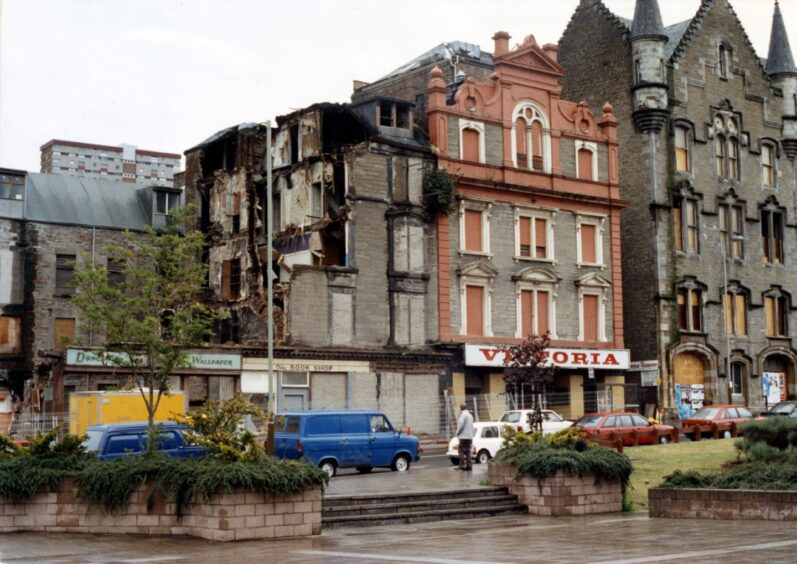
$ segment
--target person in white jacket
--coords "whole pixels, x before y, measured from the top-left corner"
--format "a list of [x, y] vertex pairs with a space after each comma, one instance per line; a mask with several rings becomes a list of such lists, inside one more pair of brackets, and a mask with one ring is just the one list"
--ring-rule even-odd
[[459, 418], [456, 435], [458, 439], [459, 470], [468, 471], [472, 471], [472, 440], [474, 436], [474, 420], [473, 416], [468, 410], [467, 405], [464, 403], [460, 405], [461, 410], [461, 414]]

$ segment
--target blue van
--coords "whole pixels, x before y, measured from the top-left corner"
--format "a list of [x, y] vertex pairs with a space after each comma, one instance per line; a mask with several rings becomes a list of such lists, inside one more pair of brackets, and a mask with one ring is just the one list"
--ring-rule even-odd
[[320, 467], [331, 477], [335, 475], [338, 468], [354, 467], [361, 473], [368, 473], [375, 467], [388, 467], [395, 471], [407, 471], [412, 463], [420, 459], [420, 445], [417, 437], [403, 435], [394, 429], [387, 417], [382, 413], [375, 411], [343, 411], [314, 411], [286, 413], [280, 416], [282, 423], [275, 427], [275, 455], [280, 458], [297, 459], [304, 457]]
[[[108, 460], [128, 456], [140, 456], [146, 452], [147, 432], [148, 423], [144, 422], [132, 423], [99, 424], [88, 427], [84, 444], [87, 452], [92, 452], [99, 460]], [[207, 453], [203, 447], [186, 444], [183, 434], [183, 427], [174, 422], [158, 422], [159, 438], [158, 450], [166, 455], [184, 458], [194, 458], [203, 456]]]

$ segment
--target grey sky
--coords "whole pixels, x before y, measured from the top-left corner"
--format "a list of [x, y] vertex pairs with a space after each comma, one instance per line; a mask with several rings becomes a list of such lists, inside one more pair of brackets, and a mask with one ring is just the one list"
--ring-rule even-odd
[[[245, 121], [262, 121], [315, 102], [348, 100], [353, 78], [370, 82], [443, 41], [460, 40], [478, 44], [492, 52], [491, 36], [499, 29], [511, 33], [513, 45], [531, 32], [540, 43], [557, 41], [579, 0], [301, 0], [261, 1], [247, 0], [0, 0], [0, 166], [39, 171], [39, 146], [53, 137], [114, 145], [124, 142], [148, 149], [180, 153], [223, 127]], [[731, 0], [760, 56], [766, 56], [774, 0]], [[694, 16], [700, 0], [660, 0], [665, 26]], [[797, 0], [780, 0], [792, 44], [797, 47]], [[603, 0], [617, 15], [632, 18], [634, 0]]]

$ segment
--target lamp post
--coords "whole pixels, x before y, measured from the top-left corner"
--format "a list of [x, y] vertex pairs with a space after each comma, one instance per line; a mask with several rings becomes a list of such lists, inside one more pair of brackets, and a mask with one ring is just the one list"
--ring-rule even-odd
[[[731, 399], [732, 400], [733, 381], [731, 371], [730, 327], [728, 315], [731, 310], [730, 297], [728, 292], [727, 253], [724, 236], [720, 232], [720, 243], [723, 267], [723, 288], [722, 311], [722, 318], [725, 329], [726, 361], [726, 376], [728, 380]], [[729, 233], [729, 243], [731, 246], [734, 241], [742, 241], [744, 237]]]

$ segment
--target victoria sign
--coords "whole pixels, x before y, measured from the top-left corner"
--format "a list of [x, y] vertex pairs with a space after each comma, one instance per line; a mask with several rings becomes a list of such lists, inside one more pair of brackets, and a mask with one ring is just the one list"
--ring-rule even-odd
[[[619, 370], [628, 369], [630, 357], [628, 350], [618, 349], [576, 349], [550, 348], [547, 352], [549, 365], [565, 368], [587, 368], [613, 370]], [[467, 366], [499, 367], [504, 368], [509, 359], [509, 352], [501, 347], [490, 345], [465, 344], [465, 360]]]

